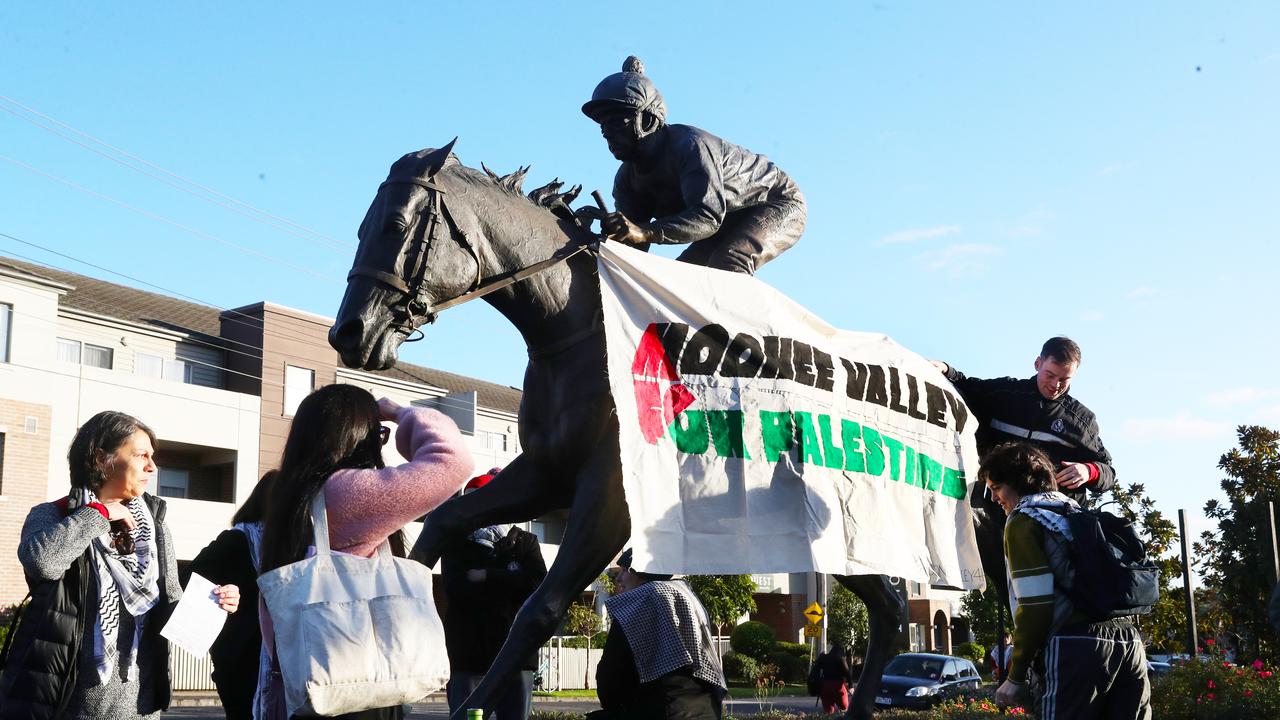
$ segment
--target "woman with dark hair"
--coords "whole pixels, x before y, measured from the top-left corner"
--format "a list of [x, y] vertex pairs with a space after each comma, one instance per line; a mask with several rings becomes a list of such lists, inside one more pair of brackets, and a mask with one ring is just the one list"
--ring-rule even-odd
[[[371, 558], [383, 541], [391, 539], [393, 552], [403, 556], [402, 527], [430, 511], [462, 487], [471, 474], [473, 461], [453, 420], [435, 410], [401, 406], [386, 398], [376, 401], [368, 391], [351, 385], [337, 384], [322, 387], [304, 399], [297, 409], [285, 445], [277, 478], [269, 496], [263, 527], [262, 573], [303, 559], [308, 555], [313, 536], [309, 507], [318, 492], [324, 492], [332, 551]], [[258, 718], [283, 715], [279, 674], [272, 671], [268, 687], [259, 687]], [[395, 422], [396, 448], [408, 462], [396, 467], [385, 467], [381, 450], [392, 433], [380, 422]], [[402, 718], [400, 706], [351, 713], [346, 718]], [[263, 611], [263, 635], [269, 656], [275, 653], [269, 613]]]
[[[231, 520], [232, 528], [221, 533], [194, 558], [183, 575], [184, 587], [192, 572], [216, 584], [230, 583], [242, 588], [241, 603], [250, 608], [257, 608], [259, 595], [256, 580], [259, 573], [263, 520], [268, 495], [278, 472], [273, 469], [263, 475]], [[233, 615], [229, 618], [209, 651], [213, 666], [212, 678], [217, 689], [227, 720], [250, 720], [253, 716], [253, 698], [259, 682], [259, 669], [264, 651], [259, 623], [255, 611]]]
[[[156, 435], [145, 424], [124, 413], [107, 411], [96, 414], [79, 429], [68, 452], [72, 492], [65, 498], [35, 506], [26, 517], [18, 551], [33, 598], [16, 632], [0, 687], [0, 718], [151, 718], [169, 707], [170, 695], [168, 642], [159, 634], [181, 594], [164, 501], [144, 491], [157, 469], [153, 459]], [[228, 584], [215, 589], [221, 608], [233, 613], [239, 605], [238, 587]]]

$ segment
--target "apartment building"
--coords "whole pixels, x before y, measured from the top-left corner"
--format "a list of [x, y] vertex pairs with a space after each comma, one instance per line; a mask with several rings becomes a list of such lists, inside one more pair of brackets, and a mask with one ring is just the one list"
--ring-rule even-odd
[[[326, 340], [330, 319], [265, 302], [225, 311], [0, 255], [0, 605], [19, 601], [27, 590], [15, 555], [22, 523], [31, 505], [67, 494], [66, 451], [78, 426], [103, 409], [117, 409], [139, 417], [156, 431], [158, 476], [152, 491], [166, 498], [178, 561], [188, 561], [223, 528], [264, 471], [276, 467], [294, 408], [309, 391], [325, 383], [348, 382], [403, 403], [434, 407], [451, 416], [468, 437], [479, 471], [509, 463], [519, 452], [516, 428], [520, 390], [408, 364], [381, 373], [343, 369]], [[555, 517], [533, 526], [545, 539], [554, 534]], [[403, 462], [389, 445], [387, 463]], [[543, 549], [549, 560], [556, 550], [553, 544]]]

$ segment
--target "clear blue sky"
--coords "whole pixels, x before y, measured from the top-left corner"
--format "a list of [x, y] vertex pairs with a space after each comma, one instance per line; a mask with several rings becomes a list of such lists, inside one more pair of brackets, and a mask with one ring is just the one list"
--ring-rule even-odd
[[[1072, 392], [1096, 412], [1122, 482], [1144, 482], [1170, 516], [1218, 494], [1217, 457], [1232, 446], [1237, 423], [1280, 425], [1276, 273], [1280, 219], [1280, 7], [1272, 2], [1192, 3], [902, 3], [835, 3], [823, 10], [756, 2], [672, 2], [668, 20], [641, 5], [490, 3], [4, 3], [0, 12], [0, 165], [0, 231], [225, 308], [265, 300], [332, 316], [338, 307], [359, 221], [391, 162], [403, 153], [460, 137], [456, 150], [464, 163], [505, 172], [532, 163], [528, 188], [557, 177], [608, 193], [616, 164], [579, 108], [598, 80], [637, 53], [665, 96], [671, 121], [692, 123], [772, 158], [797, 180], [810, 202], [806, 237], [759, 276], [839, 326], [887, 333], [922, 355], [943, 358], [974, 376], [1029, 375], [1040, 343], [1053, 333], [1074, 336], [1086, 354]], [[446, 313], [404, 356], [409, 361], [519, 386], [525, 357], [518, 336], [496, 312], [479, 303]], [[278, 221], [253, 221], [114, 162], [28, 122], [41, 119], [13, 102], [73, 127], [59, 131], [108, 153], [75, 130], [316, 233], [283, 230]], [[114, 276], [0, 237], [0, 250], [111, 280]]]

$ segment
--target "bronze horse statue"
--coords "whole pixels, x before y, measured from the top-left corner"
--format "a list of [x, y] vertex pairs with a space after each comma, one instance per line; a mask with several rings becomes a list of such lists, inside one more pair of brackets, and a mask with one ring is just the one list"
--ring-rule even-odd
[[[596, 259], [584, 249], [599, 240], [568, 209], [578, 190], [558, 194], [558, 181], [524, 196], [519, 187], [527, 168], [503, 178], [462, 166], [451, 153], [453, 142], [441, 149], [408, 153], [393, 164], [359, 228], [359, 244], [341, 307], [328, 339], [348, 367], [383, 370], [394, 365], [399, 344], [443, 309], [480, 294], [519, 330], [529, 351], [518, 424], [523, 452], [482, 489], [447, 501], [427, 516], [412, 556], [433, 567], [447, 544], [481, 526], [528, 521], [557, 509], [568, 508], [568, 520], [561, 548], [542, 584], [523, 605], [497, 658], [463, 707], [488, 707], [522, 662], [554, 633], [567, 609], [623, 549], [631, 533], [621, 471], [618, 422], [607, 379]], [[905, 613], [905, 604], [884, 575], [837, 576], [837, 580], [863, 600], [869, 611], [871, 633], [862, 676], [875, 680], [858, 684], [847, 717], [870, 719], [880, 676]]]

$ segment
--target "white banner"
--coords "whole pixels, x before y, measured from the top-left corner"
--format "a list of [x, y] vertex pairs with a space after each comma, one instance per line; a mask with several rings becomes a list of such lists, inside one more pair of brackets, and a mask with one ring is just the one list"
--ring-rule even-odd
[[886, 574], [925, 583], [975, 588], [984, 584], [970, 516], [967, 490], [977, 475], [976, 422], [952, 385], [927, 361], [883, 335], [838, 330], [756, 278], [685, 264], [609, 242], [602, 243], [598, 262], [608, 350], [608, 370], [619, 417], [625, 492], [630, 510], [636, 567], [653, 572], [700, 574], [815, 572], [842, 574]]

